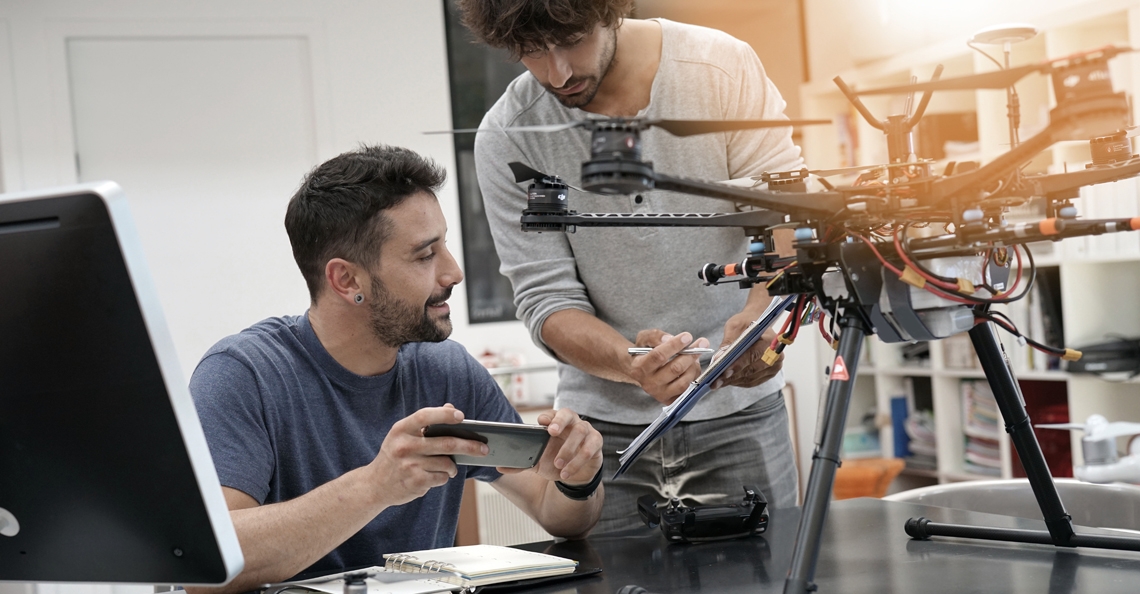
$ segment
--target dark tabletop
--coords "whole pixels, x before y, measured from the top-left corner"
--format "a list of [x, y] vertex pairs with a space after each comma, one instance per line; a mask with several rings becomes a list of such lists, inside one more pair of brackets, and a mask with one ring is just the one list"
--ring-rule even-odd
[[[1044, 530], [1044, 523], [1040, 521], [872, 499], [855, 499], [831, 503], [815, 578], [820, 593], [992, 593], [1140, 592], [1140, 553], [1091, 549], [1062, 549], [1051, 546], [946, 538], [915, 542], [902, 529], [907, 518], [924, 516], [934, 521]], [[621, 586], [635, 584], [657, 594], [703, 592], [782, 592], [798, 524], [799, 509], [771, 510], [770, 527], [765, 535], [748, 539], [698, 544], [668, 543], [657, 529], [646, 528], [590, 537], [583, 541], [535, 543], [519, 547], [576, 559], [583, 565], [603, 568], [602, 573], [526, 590], [541, 594], [614, 594]], [[1078, 533], [1106, 532], [1078, 527]]]

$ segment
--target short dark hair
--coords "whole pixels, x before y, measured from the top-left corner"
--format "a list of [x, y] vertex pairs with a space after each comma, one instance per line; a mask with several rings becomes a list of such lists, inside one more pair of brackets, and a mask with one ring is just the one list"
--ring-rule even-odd
[[516, 59], [531, 48], [561, 44], [580, 34], [591, 32], [597, 24], [613, 27], [632, 12], [634, 0], [457, 0], [462, 16], [462, 22], [480, 41], [494, 47], [508, 50]]
[[369, 269], [376, 264], [382, 244], [391, 233], [390, 223], [382, 212], [396, 206], [413, 194], [425, 192], [434, 196], [446, 179], [445, 170], [433, 161], [405, 148], [380, 145], [362, 145], [359, 149], [341, 154], [319, 165], [307, 175], [289, 203], [285, 218], [285, 225], [295, 260], [307, 284], [311, 298], [315, 302], [322, 289], [325, 267], [329, 260], [339, 257]]

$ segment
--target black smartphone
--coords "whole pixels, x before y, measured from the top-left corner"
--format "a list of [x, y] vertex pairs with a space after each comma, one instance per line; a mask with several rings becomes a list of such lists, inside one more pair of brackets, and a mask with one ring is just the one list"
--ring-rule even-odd
[[546, 426], [471, 420], [465, 420], [457, 424], [436, 424], [425, 427], [422, 434], [426, 437], [449, 436], [478, 441], [487, 445], [490, 452], [485, 456], [474, 456], [456, 455], [452, 457], [457, 464], [477, 466], [516, 468], [532, 468], [540, 460], [549, 438]]

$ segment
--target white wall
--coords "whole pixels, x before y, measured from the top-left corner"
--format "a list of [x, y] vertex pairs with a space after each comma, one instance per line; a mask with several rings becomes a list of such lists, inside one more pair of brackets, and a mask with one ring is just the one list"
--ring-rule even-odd
[[1138, 4], [1135, 0], [960, 0], [952, 2], [941, 0], [804, 0], [810, 69], [812, 80], [829, 80], [845, 70], [945, 43], [965, 48], [965, 41], [982, 28], [1013, 22], [1034, 24], [1039, 27], [1060, 24], [1056, 21], [1085, 6], [1107, 11]]
[[[363, 142], [403, 145], [433, 158], [454, 172], [454, 155], [449, 137], [422, 135], [423, 131], [451, 128], [442, 3], [438, 0], [198, 0], [191, 2], [132, 0], [36, 0], [0, 0], [0, 179], [6, 192], [79, 182], [76, 163], [77, 145], [69, 65], [68, 40], [101, 41], [150, 39], [295, 39], [306, 52], [308, 92], [312, 131], [307, 161], [262, 171], [264, 198], [244, 200], [233, 209], [210, 208], [210, 201], [155, 204], [152, 196], [136, 195], [124, 184], [132, 209], [148, 213], [140, 218], [140, 233], [187, 377], [203, 351], [217, 340], [267, 316], [301, 313], [309, 302], [300, 274], [296, 272], [281, 223], [286, 201], [308, 168]], [[525, 353], [532, 362], [542, 358], [519, 323], [468, 325], [464, 291], [453, 293], [454, 338], [476, 353], [488, 347]], [[160, 165], [173, 186], [199, 184], [221, 174], [225, 164], [211, 164], [207, 154], [198, 159], [170, 158]], [[449, 247], [462, 258], [457, 198], [453, 176], [439, 196], [449, 223]], [[197, 106], [197, 116], [215, 122], [230, 116], [231, 102], [219, 101], [216, 92]], [[178, 126], [155, 126], [155, 141], [178, 145]], [[100, 177], [134, 179], [134, 173], [109, 167], [99, 168]], [[244, 220], [228, 220], [236, 210]]]

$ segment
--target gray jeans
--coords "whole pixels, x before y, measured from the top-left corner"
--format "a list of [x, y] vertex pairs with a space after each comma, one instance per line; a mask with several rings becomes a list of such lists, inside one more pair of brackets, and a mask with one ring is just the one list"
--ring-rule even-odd
[[601, 519], [592, 532], [596, 534], [644, 525], [637, 511], [636, 499], [647, 494], [653, 494], [660, 504], [675, 496], [687, 505], [737, 503], [743, 499], [745, 485], [758, 487], [767, 499], [769, 508], [788, 508], [796, 505], [798, 487], [797, 474], [789, 431], [787, 413], [782, 396], [779, 392], [731, 415], [703, 421], [682, 422], [646, 449], [636, 462], [617, 481], [609, 480], [619, 466], [617, 451], [625, 448], [646, 427], [588, 419], [603, 436], [605, 502]]

